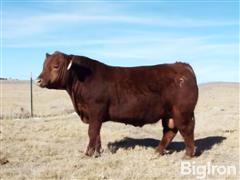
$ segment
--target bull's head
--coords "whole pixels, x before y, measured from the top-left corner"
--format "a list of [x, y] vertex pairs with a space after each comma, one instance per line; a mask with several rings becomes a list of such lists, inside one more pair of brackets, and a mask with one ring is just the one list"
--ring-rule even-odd
[[89, 67], [84, 63], [83, 62], [83, 57], [81, 58], [77, 56], [69, 55], [60, 52], [56, 52], [50, 56], [47, 52], [46, 57], [46, 58], [44, 63], [42, 72], [39, 76], [36, 81], [37, 85], [41, 87], [45, 87], [51, 89], [65, 89], [67, 84], [69, 81], [70, 75], [74, 74], [78, 79], [82, 81], [85, 77], [89, 75], [91, 71]]
[[37, 79], [36, 82], [40, 87], [45, 87], [51, 89], [64, 89], [66, 86], [67, 80], [69, 76], [68, 66], [72, 64], [71, 63], [72, 55], [67, 55], [59, 52], [55, 52], [55, 53], [51, 55], [47, 53], [46, 56], [45, 62], [44, 63], [42, 72]]

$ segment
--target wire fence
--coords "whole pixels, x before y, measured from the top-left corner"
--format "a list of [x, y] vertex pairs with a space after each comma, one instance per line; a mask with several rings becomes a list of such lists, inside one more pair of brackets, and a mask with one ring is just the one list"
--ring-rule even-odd
[[1, 91], [1, 112], [0, 119], [28, 118], [33, 117], [42, 117], [62, 115], [73, 113], [74, 111], [70, 98], [66, 91], [58, 90], [52, 90], [44, 89], [40, 88], [34, 84], [32, 78], [28, 80], [0, 80], [2, 90]]

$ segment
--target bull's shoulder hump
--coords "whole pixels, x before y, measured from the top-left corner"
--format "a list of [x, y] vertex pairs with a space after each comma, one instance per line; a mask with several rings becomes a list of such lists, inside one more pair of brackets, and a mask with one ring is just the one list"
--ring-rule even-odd
[[179, 61], [177, 61], [173, 64], [184, 66], [188, 66], [190, 67], [192, 66], [188, 63]]
[[182, 62], [178, 61], [173, 64], [175, 65], [182, 68], [189, 70], [193, 75], [194, 73], [194, 71], [191, 65], [185, 62]]

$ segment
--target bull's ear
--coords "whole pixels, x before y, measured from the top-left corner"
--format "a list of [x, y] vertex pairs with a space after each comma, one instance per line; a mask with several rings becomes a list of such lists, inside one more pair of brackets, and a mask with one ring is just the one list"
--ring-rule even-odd
[[50, 55], [49, 53], [46, 53], [46, 54], [47, 59]]

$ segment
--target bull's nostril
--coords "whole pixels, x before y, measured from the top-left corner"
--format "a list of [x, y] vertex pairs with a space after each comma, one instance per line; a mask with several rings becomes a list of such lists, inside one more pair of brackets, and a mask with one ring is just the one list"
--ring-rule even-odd
[[40, 85], [42, 81], [41, 79], [36, 79], [35, 83], [38, 85]]

